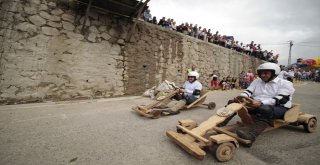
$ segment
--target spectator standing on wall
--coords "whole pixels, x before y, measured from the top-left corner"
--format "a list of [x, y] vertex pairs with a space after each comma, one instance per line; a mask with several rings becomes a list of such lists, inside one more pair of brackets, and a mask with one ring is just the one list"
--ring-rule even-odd
[[196, 23], [195, 25], [192, 29], [192, 35], [193, 37], [197, 38], [198, 30], [198, 26]]
[[214, 44], [218, 44], [219, 40], [219, 31], [215, 31], [217, 32], [213, 35], [213, 42]]
[[207, 34], [207, 41], [212, 43], [212, 36], [211, 29], [208, 29]]
[[202, 32], [202, 28], [203, 27], [199, 26], [197, 32], [197, 37], [199, 40], [200, 33]]

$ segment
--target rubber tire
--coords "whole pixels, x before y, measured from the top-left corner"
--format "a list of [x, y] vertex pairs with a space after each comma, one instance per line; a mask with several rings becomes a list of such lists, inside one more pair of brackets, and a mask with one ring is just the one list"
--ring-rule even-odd
[[305, 131], [309, 133], [312, 133], [316, 131], [317, 127], [317, 120], [314, 118], [310, 118], [312, 119], [309, 119], [308, 123], [303, 125]]
[[230, 142], [224, 142], [226, 143], [217, 144], [213, 144], [212, 149], [213, 153], [217, 160], [221, 162], [225, 162], [231, 160], [233, 157], [235, 153], [236, 149], [236, 148], [234, 144]]
[[209, 102], [208, 107], [209, 110], [211, 110], [215, 109], [216, 105], [216, 103], [214, 102]]

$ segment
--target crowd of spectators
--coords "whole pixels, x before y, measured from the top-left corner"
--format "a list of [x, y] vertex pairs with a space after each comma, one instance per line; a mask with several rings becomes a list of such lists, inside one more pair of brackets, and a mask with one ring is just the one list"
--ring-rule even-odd
[[320, 69], [318, 69], [307, 67], [298, 67], [294, 66], [286, 67], [282, 65], [280, 65], [281, 71], [279, 75], [282, 78], [290, 80], [296, 79], [294, 80], [307, 81], [305, 80], [320, 82]]
[[223, 90], [242, 89], [246, 89], [250, 84], [256, 77], [251, 71], [247, 72], [242, 71], [239, 75], [238, 77], [232, 77], [230, 76], [218, 78], [218, 76], [216, 75], [210, 75], [212, 76], [211, 83], [211, 89], [214, 90]]
[[219, 31], [212, 33], [211, 29], [203, 28], [195, 24], [186, 22], [179, 25], [177, 25], [173, 18], [168, 18], [162, 17], [158, 22], [156, 16], [152, 17], [149, 9], [146, 9], [142, 16], [142, 19], [147, 22], [161, 26], [167, 29], [173, 30], [199, 39], [208, 42], [222, 46], [239, 52], [247, 54], [252, 56], [269, 62], [278, 63], [279, 54], [274, 54], [272, 50], [270, 51], [264, 50], [261, 48], [261, 44], [254, 43], [254, 41], [248, 44], [244, 44], [236, 40], [235, 40], [233, 36], [228, 36], [220, 34]]

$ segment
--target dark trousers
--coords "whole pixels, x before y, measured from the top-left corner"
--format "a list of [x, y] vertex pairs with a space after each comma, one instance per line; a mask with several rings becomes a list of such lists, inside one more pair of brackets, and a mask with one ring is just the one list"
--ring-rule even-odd
[[266, 105], [259, 106], [261, 107], [249, 111], [249, 113], [255, 115], [257, 120], [269, 123], [274, 119], [283, 119], [285, 112], [289, 110], [288, 108], [278, 106]]
[[[258, 108], [250, 110], [249, 109], [249, 114], [254, 115], [256, 116], [256, 120], [265, 122], [269, 123], [274, 119], [283, 119], [285, 112], [289, 110], [289, 108], [287, 108], [279, 106], [265, 105], [263, 105]], [[230, 105], [228, 104], [234, 103], [234, 100], [229, 100], [227, 104]]]

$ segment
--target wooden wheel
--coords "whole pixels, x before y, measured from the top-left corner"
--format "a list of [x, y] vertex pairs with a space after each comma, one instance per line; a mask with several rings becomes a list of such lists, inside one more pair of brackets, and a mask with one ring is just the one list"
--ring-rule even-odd
[[209, 110], [213, 110], [216, 106], [216, 103], [214, 102], [209, 102], [208, 107]]
[[302, 125], [304, 126], [304, 130], [309, 133], [312, 133], [316, 131], [317, 127], [317, 120], [315, 118], [311, 118], [308, 122], [309, 123]]
[[218, 161], [223, 162], [231, 160], [233, 157], [235, 152], [235, 148], [236, 149], [234, 144], [230, 142], [225, 142], [227, 143], [215, 144], [212, 146], [213, 150], [213, 154], [214, 154]]

